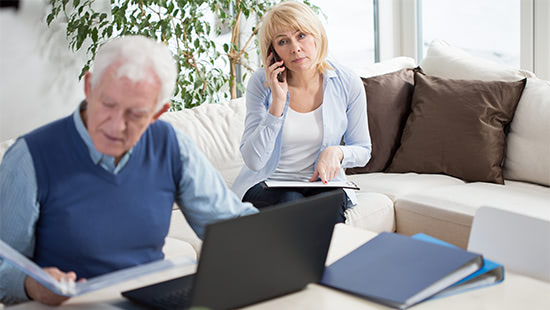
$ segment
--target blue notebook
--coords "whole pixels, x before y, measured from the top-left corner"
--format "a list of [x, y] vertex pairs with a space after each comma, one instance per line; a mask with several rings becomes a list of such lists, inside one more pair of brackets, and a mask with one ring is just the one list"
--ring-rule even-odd
[[[504, 266], [493, 261], [483, 258], [484, 264], [482, 268], [437, 294], [433, 298], [441, 297], [455, 294], [466, 291], [500, 283], [504, 280], [505, 276]], [[457, 247], [453, 245], [428, 235], [421, 233], [411, 236], [416, 239], [435, 243], [445, 245], [445, 246], [457, 248]]]
[[347, 255], [327, 267], [320, 283], [326, 286], [350, 293], [395, 308], [404, 309], [431, 297], [475, 272], [483, 266], [483, 259], [481, 255], [461, 249], [424, 241], [395, 233], [383, 232]]

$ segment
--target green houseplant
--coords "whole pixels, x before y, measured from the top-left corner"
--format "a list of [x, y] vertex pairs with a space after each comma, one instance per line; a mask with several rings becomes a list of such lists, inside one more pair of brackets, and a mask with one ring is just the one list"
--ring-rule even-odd
[[[253, 69], [248, 65], [249, 53], [253, 48], [258, 23], [265, 12], [276, 3], [281, 1], [275, 0], [103, 0], [49, 0], [50, 10], [46, 20], [49, 26], [55, 19], [66, 23], [66, 33], [70, 48], [75, 51], [86, 48], [88, 61], [82, 69], [81, 76], [89, 69], [97, 48], [105, 41], [117, 35], [139, 34], [154, 38], [169, 45], [173, 49], [179, 72], [175, 95], [172, 106], [174, 110], [196, 106], [206, 102], [213, 102], [236, 97], [238, 88], [242, 90], [243, 86], [237, 79], [237, 65], [243, 65], [248, 71]], [[254, 20], [250, 35], [243, 41], [241, 23], [242, 18]], [[230, 42], [216, 43], [213, 36], [221, 34], [228, 27], [231, 31]], [[214, 24], [207, 19], [212, 14], [218, 22]], [[229, 65], [229, 72], [222, 70]]]

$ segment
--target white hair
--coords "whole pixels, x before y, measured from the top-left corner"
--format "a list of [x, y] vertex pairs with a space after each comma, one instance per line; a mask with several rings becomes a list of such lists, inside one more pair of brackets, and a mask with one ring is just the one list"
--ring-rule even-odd
[[126, 77], [135, 82], [142, 81], [146, 78], [151, 69], [161, 81], [161, 88], [157, 100], [157, 109], [160, 109], [164, 103], [168, 102], [173, 95], [177, 76], [177, 69], [172, 54], [167, 45], [143, 36], [131, 35], [116, 38], [105, 43], [98, 50], [94, 59], [93, 68], [91, 78], [91, 88], [95, 87], [108, 67], [116, 63], [120, 63], [120, 65], [116, 70], [117, 77]]

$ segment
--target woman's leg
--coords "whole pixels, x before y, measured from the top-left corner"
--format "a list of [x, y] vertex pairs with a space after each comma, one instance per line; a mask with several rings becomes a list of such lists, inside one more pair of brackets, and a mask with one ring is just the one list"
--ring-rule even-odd
[[[282, 203], [316, 195], [324, 192], [336, 190], [332, 189], [307, 187], [303, 188], [267, 188], [262, 183], [258, 183], [247, 191], [243, 198], [242, 202], [251, 202], [256, 208], [260, 209]], [[337, 223], [345, 223], [345, 211], [351, 204], [345, 192], [341, 189], [335, 189], [342, 192], [341, 208], [339, 208]]]
[[340, 191], [342, 195], [341, 203], [337, 217], [337, 223], [345, 223], [345, 210], [349, 207], [351, 207], [351, 202], [347, 196], [347, 195], [343, 189], [338, 189], [330, 188], [332, 189], [310, 187], [312, 188], [304, 188], [303, 194], [307, 197], [319, 194], [324, 192], [335, 191]]
[[298, 200], [306, 196], [301, 192], [301, 188], [294, 189], [286, 188], [271, 188], [265, 187], [262, 183], [258, 183], [247, 191], [244, 196], [242, 200], [244, 202], [251, 202], [256, 208], [260, 209], [271, 206], [290, 201]]

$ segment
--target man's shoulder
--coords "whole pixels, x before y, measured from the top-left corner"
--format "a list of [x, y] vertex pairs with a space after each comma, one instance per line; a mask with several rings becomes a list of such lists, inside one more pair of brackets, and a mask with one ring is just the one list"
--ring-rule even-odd
[[56, 133], [60, 131], [63, 132], [69, 124], [71, 124], [72, 120], [71, 116], [68, 116], [51, 122], [37, 128], [22, 136], [22, 138], [25, 138], [27, 142], [36, 138], [38, 138], [37, 140], [45, 142], [49, 138], [56, 138]]
[[151, 124], [142, 138], [142, 142], [143, 140], [150, 147], [161, 150], [171, 150], [174, 155], [181, 153], [181, 149], [185, 147], [188, 139], [182, 131], [175, 127], [170, 123], [166, 121], [162, 120], [157, 120]]
[[8, 148], [1, 159], [0, 166], [0, 171], [11, 175], [12, 172], [20, 172], [27, 169], [33, 168], [32, 163], [32, 159], [26, 142], [24, 138], [20, 137]]
[[163, 120], [158, 119], [149, 126], [148, 131], [152, 134], [153, 139], [162, 141], [167, 142], [172, 142], [177, 141], [178, 144], [180, 144], [181, 136], [183, 132], [178, 128], [174, 127], [170, 122]]

